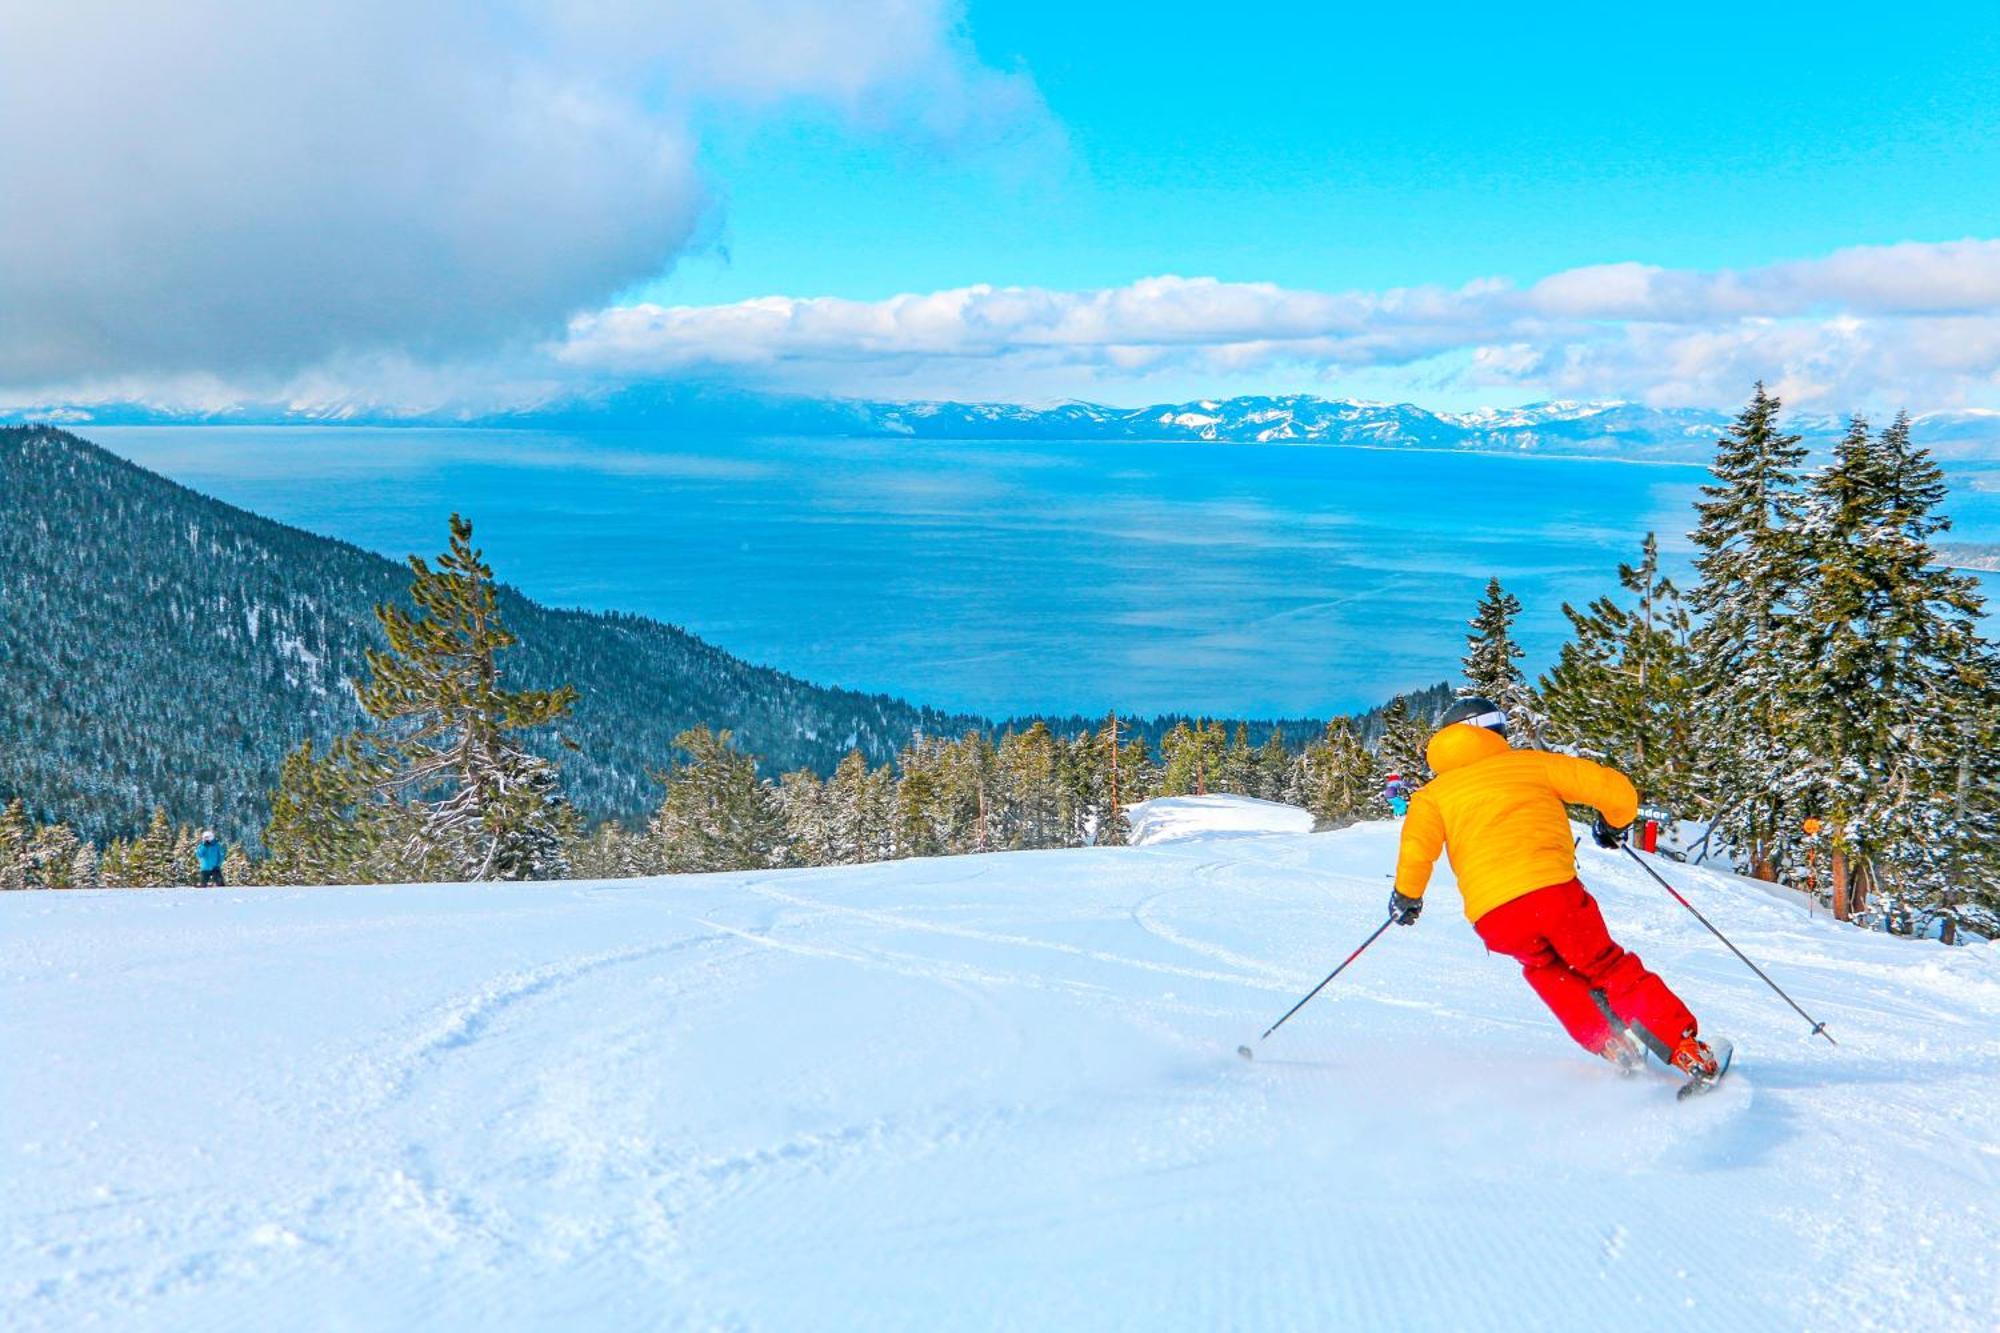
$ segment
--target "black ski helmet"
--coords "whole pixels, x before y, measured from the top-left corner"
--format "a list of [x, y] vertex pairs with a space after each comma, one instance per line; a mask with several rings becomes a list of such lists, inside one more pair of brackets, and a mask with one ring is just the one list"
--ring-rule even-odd
[[1489, 700], [1478, 696], [1469, 696], [1457, 700], [1442, 716], [1439, 723], [1440, 728], [1462, 722], [1496, 732], [1504, 738], [1509, 730], [1505, 711]]

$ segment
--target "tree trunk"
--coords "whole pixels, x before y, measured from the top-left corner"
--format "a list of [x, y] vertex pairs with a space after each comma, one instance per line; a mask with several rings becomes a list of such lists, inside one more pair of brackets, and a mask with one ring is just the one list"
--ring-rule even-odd
[[1830, 860], [1830, 872], [1833, 914], [1836, 920], [1847, 921], [1851, 916], [1849, 897], [1849, 883], [1847, 862], [1845, 853], [1837, 849], [1832, 852]]

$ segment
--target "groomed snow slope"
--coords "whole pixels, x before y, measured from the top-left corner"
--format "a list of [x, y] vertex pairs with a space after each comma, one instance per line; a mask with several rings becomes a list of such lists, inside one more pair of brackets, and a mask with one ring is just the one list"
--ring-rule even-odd
[[0, 898], [1, 1322], [13, 1328], [912, 1328], [1987, 1329], [2000, 1322], [2000, 953], [1895, 941], [1819, 922], [1715, 875], [1668, 869], [1841, 1038], [1822, 1044], [1631, 864], [1585, 847], [1585, 870], [1615, 929], [1740, 1048], [1738, 1072], [1712, 1097], [1678, 1105], [1664, 1077], [1623, 1081], [1567, 1044], [1508, 964], [1483, 954], [1446, 884], [1417, 928], [1393, 931], [1247, 1064], [1234, 1054], [1382, 918], [1396, 830], [1381, 823], [1330, 834], [1184, 840], [1147, 848], [1013, 854], [818, 871], [564, 885], [10, 894]]

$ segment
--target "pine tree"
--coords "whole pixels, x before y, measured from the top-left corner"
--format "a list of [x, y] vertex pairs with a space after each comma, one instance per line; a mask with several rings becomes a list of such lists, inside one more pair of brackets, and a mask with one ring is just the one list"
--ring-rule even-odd
[[1383, 733], [1375, 751], [1368, 810], [1375, 817], [1386, 817], [1390, 811], [1383, 793], [1390, 775], [1398, 775], [1411, 792], [1428, 782], [1430, 774], [1425, 753], [1432, 730], [1430, 719], [1416, 717], [1406, 696], [1398, 696], [1383, 711]]
[[1656, 536], [1646, 535], [1640, 565], [1619, 565], [1620, 585], [1633, 597], [1630, 611], [1604, 596], [1581, 611], [1566, 603], [1562, 608], [1575, 632], [1542, 684], [1548, 739], [1613, 766], [1631, 778], [1646, 800], [1672, 811], [1692, 811], [1698, 752], [1691, 639], [1693, 622], [1673, 582], [1661, 573]]
[[24, 802], [18, 795], [0, 811], [0, 890], [17, 890], [29, 887], [31, 866], [30, 850], [35, 826], [26, 811]]
[[1159, 786], [1162, 795], [1205, 795], [1216, 789], [1221, 779], [1220, 762], [1226, 748], [1226, 736], [1219, 723], [1204, 722], [1194, 726], [1184, 721], [1176, 723], [1162, 740], [1162, 770]]
[[894, 858], [898, 853], [896, 831], [900, 816], [893, 772], [888, 766], [872, 769], [862, 752], [854, 750], [840, 763], [826, 789], [831, 864], [858, 864]]
[[648, 857], [640, 839], [616, 820], [607, 820], [578, 838], [571, 850], [569, 859], [573, 875], [579, 879], [619, 879], [636, 877], [647, 873]]
[[89, 841], [80, 839], [76, 850], [73, 855], [65, 887], [76, 888], [96, 888], [102, 886], [99, 857], [96, 848]]
[[781, 775], [775, 797], [783, 821], [784, 835], [781, 856], [784, 864], [791, 866], [820, 866], [834, 864], [833, 832], [825, 783], [811, 770], [797, 770]]
[[1375, 780], [1375, 758], [1369, 753], [1347, 717], [1339, 717], [1328, 723], [1322, 738], [1307, 746], [1300, 760], [1296, 801], [1314, 815], [1316, 828], [1337, 828], [1356, 821], [1379, 797], [1380, 783]]
[[417, 822], [403, 849], [406, 861], [428, 873], [469, 880], [559, 878], [577, 818], [563, 799], [553, 766], [521, 747], [516, 733], [552, 725], [570, 712], [578, 693], [567, 685], [548, 690], [504, 689], [497, 655], [518, 641], [500, 619], [491, 570], [471, 543], [472, 525], [455, 513], [451, 518], [449, 549], [434, 568], [419, 556], [409, 557], [417, 616], [387, 603], [376, 612], [390, 647], [366, 653], [373, 678], [357, 692], [363, 709], [384, 729], [378, 740], [392, 767], [380, 790], [414, 807]]
[[1294, 757], [1287, 747], [1282, 730], [1274, 726], [1257, 753], [1253, 794], [1263, 799], [1274, 801], [1284, 801], [1286, 785], [1294, 763]]
[[784, 815], [772, 790], [757, 776], [755, 759], [735, 749], [730, 731], [714, 732], [704, 725], [679, 734], [675, 744], [685, 757], [665, 776], [666, 794], [646, 834], [653, 863], [666, 873], [762, 869], [778, 863], [785, 834]]
[[969, 730], [960, 740], [947, 748], [942, 757], [942, 821], [949, 849], [955, 852], [984, 852], [1000, 846], [1000, 779], [998, 749], [985, 734]]
[[949, 831], [945, 800], [946, 782], [944, 746], [938, 739], [919, 735], [898, 754], [900, 776], [897, 785], [897, 842], [904, 855], [916, 857], [943, 855], [949, 849]]
[[1000, 845], [1016, 849], [1058, 847], [1068, 842], [1068, 830], [1063, 816], [1056, 741], [1044, 722], [1036, 721], [1023, 732], [1006, 734], [999, 747], [998, 762], [1001, 819], [998, 834]]
[[1508, 716], [1510, 733], [1521, 744], [1540, 745], [1541, 704], [1518, 664], [1525, 652], [1514, 640], [1512, 626], [1523, 607], [1517, 598], [1506, 592], [1496, 576], [1489, 580], [1470, 625], [1462, 672], [1467, 683], [1460, 695], [1482, 697], [1496, 703]]
[[29, 886], [56, 889], [76, 887], [73, 878], [78, 850], [83, 844], [77, 833], [66, 824], [56, 822], [42, 825], [36, 829], [29, 850]]
[[132, 846], [126, 868], [127, 884], [131, 887], [163, 887], [183, 883], [187, 877], [184, 864], [175, 862], [175, 852], [178, 836], [164, 809], [156, 806], [146, 831]]
[[1939, 566], [1929, 542], [1949, 524], [1936, 510], [1947, 494], [1942, 472], [1925, 451], [1913, 447], [1906, 416], [1876, 438], [1857, 417], [1829, 465], [1814, 477], [1800, 525], [1800, 548], [1806, 574], [1791, 672], [1798, 760], [1783, 789], [1797, 806], [1826, 820], [1837, 865], [1836, 913], [1865, 905], [1871, 887], [1892, 880], [1902, 892], [1933, 900], [1950, 887], [1951, 848], [1957, 843], [1958, 782], [1965, 769], [1994, 771], [1990, 752], [1976, 754], [1967, 746], [1994, 687], [1991, 652], [1977, 634], [1983, 605], [1974, 580]]
[[1135, 799], [1122, 740], [1118, 715], [1114, 710], [1108, 716], [1092, 741], [1092, 752], [1099, 783], [1092, 833], [1093, 844], [1100, 846], [1122, 846], [1128, 843], [1131, 830], [1125, 807]]
[[1799, 468], [1805, 455], [1798, 436], [1782, 432], [1777, 422], [1782, 403], [1758, 383], [1752, 400], [1718, 442], [1709, 484], [1702, 486], [1693, 540], [1700, 552], [1694, 563], [1701, 577], [1689, 598], [1702, 620], [1692, 639], [1701, 741], [1702, 793], [1727, 840], [1747, 853], [1755, 871], [1775, 878], [1793, 819], [1781, 791], [1793, 759], [1787, 713], [1800, 570], [1797, 528], [1800, 502]]
[[319, 752], [309, 739], [286, 756], [270, 800], [271, 815], [261, 837], [266, 856], [259, 873], [268, 884], [313, 885], [380, 882], [396, 875], [395, 851], [410, 832], [411, 817], [403, 808], [378, 799], [377, 792], [390, 776], [385, 760], [369, 752], [358, 738], [345, 736]]
[[1255, 795], [1258, 783], [1257, 759], [1250, 743], [1247, 724], [1238, 721], [1222, 759], [1220, 790], [1234, 794]]

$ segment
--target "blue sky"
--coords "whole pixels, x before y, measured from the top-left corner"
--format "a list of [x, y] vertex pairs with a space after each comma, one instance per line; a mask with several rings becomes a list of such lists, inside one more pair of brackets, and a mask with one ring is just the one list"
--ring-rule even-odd
[[[602, 0], [586, 8], [536, 0], [299, 0], [278, 8], [236, 0], [94, 0], [0, 17], [0, 174], [64, 205], [0, 217], [0, 405], [138, 400], [213, 406], [246, 399], [471, 408], [528, 404], [658, 379], [832, 395], [1148, 401], [1251, 391], [1349, 394], [1457, 407], [1570, 396], [1729, 406], [1759, 377], [1815, 410], [2000, 406], [2000, 100], [2000, 17], [1988, 6], [1254, 6], [898, 0]], [[63, 80], [84, 65], [97, 72], [87, 104]]]
[[2000, 103], [1991, 95], [2000, 31], [1990, 6], [1675, 6], [1670, 20], [1602, 6], [1539, 6], [1532, 22], [1514, 6], [1124, 6], [1020, 1], [971, 5], [968, 31], [986, 62], [1032, 76], [1059, 134], [1004, 152], [942, 153], [809, 120], [776, 120], [716, 138], [708, 152], [729, 199], [728, 258], [696, 256], [645, 294], [676, 301], [729, 301], [777, 292], [871, 298], [982, 282], [1090, 289], [1169, 272], [1333, 290], [1536, 276], [1581, 265], [1630, 259], [1670, 267], [1740, 267], [1819, 255], [1846, 246], [1984, 235], [2000, 215]]

